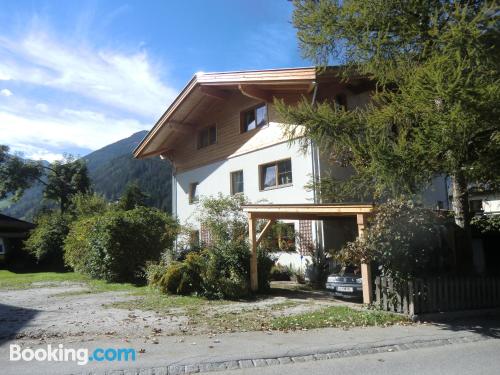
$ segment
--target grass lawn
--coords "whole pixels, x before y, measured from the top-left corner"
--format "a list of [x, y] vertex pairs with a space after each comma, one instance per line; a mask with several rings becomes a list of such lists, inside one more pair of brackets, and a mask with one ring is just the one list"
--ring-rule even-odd
[[344, 306], [334, 306], [308, 313], [274, 318], [270, 323], [270, 328], [280, 330], [311, 329], [317, 328], [334, 327], [348, 328], [359, 326], [386, 326], [398, 323], [408, 323], [409, 319], [403, 316], [375, 310], [360, 310], [354, 309]]
[[5, 270], [0, 270], [0, 289], [27, 289], [37, 287], [37, 283], [44, 287], [53, 285], [56, 286], [62, 282], [82, 283], [87, 285], [88, 289], [87, 291], [66, 292], [67, 295], [97, 292], [116, 291], [124, 291], [139, 292], [146, 288], [126, 283], [111, 283], [101, 280], [95, 280], [83, 275], [73, 272], [47, 272], [25, 273], [16, 273]]

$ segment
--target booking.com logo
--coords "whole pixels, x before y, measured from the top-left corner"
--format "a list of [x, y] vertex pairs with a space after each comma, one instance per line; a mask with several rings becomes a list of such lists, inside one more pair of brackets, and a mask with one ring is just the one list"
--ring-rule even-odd
[[129, 348], [96, 348], [89, 355], [89, 349], [83, 348], [76, 349], [72, 348], [65, 348], [62, 343], [54, 347], [49, 343], [46, 348], [39, 348], [35, 349], [27, 348], [22, 349], [20, 345], [14, 344], [10, 344], [10, 361], [37, 361], [41, 362], [45, 361], [52, 362], [75, 362], [79, 365], [85, 365], [89, 362], [95, 361], [98, 362], [131, 361], [136, 361], [136, 353], [135, 349]]

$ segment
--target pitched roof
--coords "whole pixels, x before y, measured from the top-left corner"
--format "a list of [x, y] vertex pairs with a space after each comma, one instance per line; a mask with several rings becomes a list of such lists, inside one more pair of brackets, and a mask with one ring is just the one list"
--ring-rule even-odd
[[0, 214], [0, 228], [8, 228], [25, 230], [29, 230], [35, 228], [35, 224], [25, 221], [11, 217], [6, 215]]
[[[330, 67], [321, 70], [315, 67], [305, 67], [301, 68], [293, 68], [243, 71], [204, 73], [196, 73], [170, 105], [151, 130], [133, 152], [135, 158], [141, 158], [162, 154], [169, 150], [169, 143], [175, 142], [175, 132], [189, 133], [194, 127], [196, 120], [202, 118], [204, 111], [208, 110], [217, 101], [226, 98], [230, 92], [236, 90], [246, 96], [268, 102], [272, 102], [273, 96], [288, 93], [308, 94], [312, 91], [316, 83], [335, 80], [340, 82], [339, 73], [340, 67]], [[350, 84], [356, 85], [355, 80], [362, 78], [354, 75]]]

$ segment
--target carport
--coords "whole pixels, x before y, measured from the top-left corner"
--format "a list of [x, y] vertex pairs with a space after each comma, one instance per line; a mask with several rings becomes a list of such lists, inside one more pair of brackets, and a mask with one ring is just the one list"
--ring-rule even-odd
[[[257, 261], [257, 248], [262, 238], [276, 220], [323, 220], [334, 217], [345, 216], [352, 216], [356, 217], [358, 232], [358, 236], [362, 238], [366, 222], [367, 216], [372, 213], [374, 206], [370, 204], [252, 204], [243, 206], [243, 211], [248, 214], [249, 234], [251, 249], [250, 275], [251, 289], [255, 292], [258, 288]], [[361, 268], [363, 295], [363, 302], [367, 304], [371, 303], [373, 298], [371, 278], [371, 270], [368, 263], [362, 263]], [[267, 221], [262, 231], [258, 235], [256, 229], [257, 219], [262, 219]]]

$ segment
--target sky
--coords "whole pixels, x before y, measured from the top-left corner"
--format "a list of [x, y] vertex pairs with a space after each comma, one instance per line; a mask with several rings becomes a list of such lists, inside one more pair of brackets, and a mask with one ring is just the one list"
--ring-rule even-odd
[[0, 144], [7, 144], [13, 151], [31, 159], [58, 160], [66, 153], [81, 156], [142, 130], [149, 130], [182, 88], [196, 72], [206, 72], [307, 66], [312, 65], [301, 57], [291, 19], [293, 8], [288, 0], [149, 0], [135, 1], [91, 0], [71, 1], [49, 0], [45, 1], [1, 0], [0, 13], [0, 128]]

